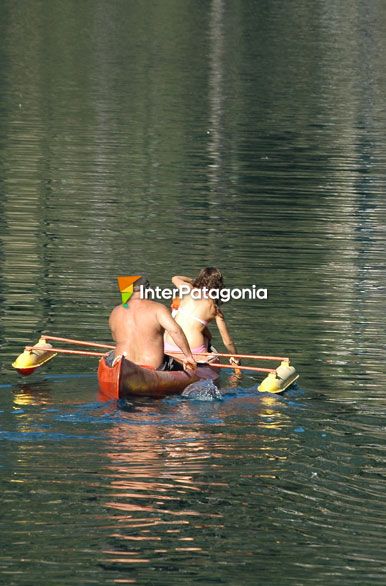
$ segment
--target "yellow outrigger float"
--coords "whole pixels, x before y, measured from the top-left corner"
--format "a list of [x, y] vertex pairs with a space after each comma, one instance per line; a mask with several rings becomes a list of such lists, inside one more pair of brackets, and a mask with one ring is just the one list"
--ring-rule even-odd
[[299, 377], [294, 367], [290, 365], [289, 360], [283, 360], [278, 368], [277, 368], [272, 372], [268, 374], [258, 387], [258, 392], [271, 393], [281, 393], [294, 384]]
[[11, 366], [24, 376], [27, 376], [33, 373], [35, 369], [43, 365], [56, 356], [58, 353], [52, 350], [52, 345], [46, 341], [45, 337], [40, 337], [39, 342], [29, 349], [26, 348], [16, 359]]

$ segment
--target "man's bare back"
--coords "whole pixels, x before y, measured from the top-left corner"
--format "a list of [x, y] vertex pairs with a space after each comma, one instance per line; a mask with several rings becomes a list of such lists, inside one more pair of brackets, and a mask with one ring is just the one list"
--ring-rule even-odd
[[119, 305], [114, 308], [109, 319], [109, 324], [113, 338], [116, 344], [115, 355], [125, 354], [127, 359], [137, 364], [159, 368], [164, 362], [164, 343], [163, 339], [165, 330], [169, 334], [182, 351], [185, 357], [184, 368], [195, 368], [196, 364], [191, 353], [187, 340], [180, 326], [175, 322], [167, 308], [161, 304], [150, 300], [141, 299], [139, 292], [135, 292], [126, 307]]

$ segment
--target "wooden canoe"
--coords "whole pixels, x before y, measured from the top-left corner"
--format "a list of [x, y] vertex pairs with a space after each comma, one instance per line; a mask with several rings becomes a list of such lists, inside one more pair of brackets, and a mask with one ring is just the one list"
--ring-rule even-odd
[[184, 371], [159, 371], [138, 365], [122, 357], [116, 361], [112, 367], [107, 365], [103, 356], [99, 361], [98, 374], [98, 379], [100, 390], [104, 398], [111, 399], [117, 399], [134, 396], [138, 396], [160, 398], [174, 394], [180, 394], [190, 384], [198, 381], [201, 379], [210, 379], [215, 380], [218, 376], [218, 372], [206, 365], [201, 365], [192, 373], [188, 373]]

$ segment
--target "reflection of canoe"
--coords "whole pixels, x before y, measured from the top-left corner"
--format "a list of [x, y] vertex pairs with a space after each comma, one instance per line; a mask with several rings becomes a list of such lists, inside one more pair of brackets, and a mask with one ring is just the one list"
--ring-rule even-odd
[[142, 396], [160, 398], [168, 395], [181, 393], [188, 385], [201, 379], [216, 379], [218, 375], [216, 371], [208, 366], [199, 366], [194, 374], [189, 374], [184, 371], [158, 371], [147, 367], [143, 367], [125, 359], [119, 359], [111, 368], [107, 365], [104, 358], [100, 358], [98, 372], [98, 380], [101, 392], [106, 398], [113, 399], [123, 398], [127, 396]]

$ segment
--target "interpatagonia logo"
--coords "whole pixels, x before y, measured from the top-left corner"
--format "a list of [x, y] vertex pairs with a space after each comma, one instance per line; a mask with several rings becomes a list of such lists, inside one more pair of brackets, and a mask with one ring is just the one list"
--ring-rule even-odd
[[117, 277], [119, 289], [121, 294], [122, 304], [126, 306], [132, 295], [134, 290], [133, 286], [135, 282], [141, 278], [141, 276], [119, 276]]
[[192, 289], [191, 285], [184, 284], [179, 288], [172, 288], [150, 287], [149, 282], [146, 277], [135, 275], [137, 276], [117, 276], [123, 306], [127, 308], [127, 303], [133, 295], [135, 283], [139, 280], [142, 281], [136, 285], [136, 290], [139, 291], [139, 298], [143, 300], [154, 300], [158, 301], [171, 300], [189, 294], [193, 300], [208, 299], [217, 300], [223, 303], [229, 302], [231, 300], [268, 300], [268, 288], [259, 288], [255, 285], [242, 288], [232, 288], [210, 289], [206, 287]]

